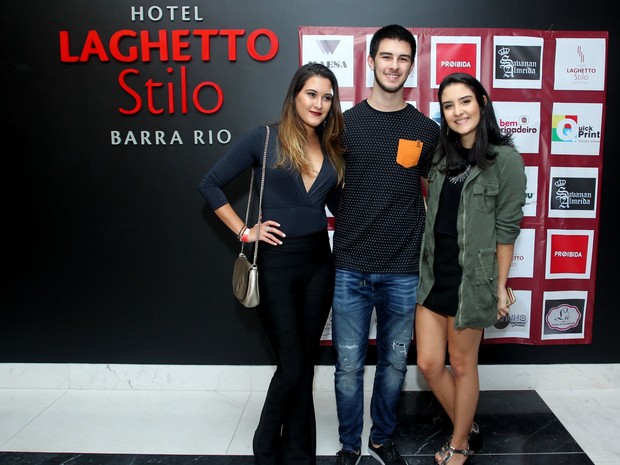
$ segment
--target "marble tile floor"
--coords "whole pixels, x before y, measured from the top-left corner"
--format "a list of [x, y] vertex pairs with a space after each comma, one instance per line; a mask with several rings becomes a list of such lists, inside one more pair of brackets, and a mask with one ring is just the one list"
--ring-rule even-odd
[[[0, 389], [0, 465], [160, 465], [253, 465], [251, 439], [264, 398], [264, 391], [156, 391], [54, 389]], [[477, 416], [484, 440], [483, 448], [468, 462], [473, 465], [501, 464], [506, 465], [617, 465], [620, 461], [620, 389], [584, 389], [580, 390], [548, 390], [482, 391]], [[429, 391], [405, 391], [402, 397], [399, 411], [401, 421], [396, 439], [401, 453], [410, 465], [433, 464], [433, 455], [450, 433], [448, 421]], [[339, 448], [333, 391], [317, 391], [315, 395], [317, 415], [317, 465], [333, 465]], [[369, 424], [367, 397], [361, 465], [379, 465], [366, 451]]]

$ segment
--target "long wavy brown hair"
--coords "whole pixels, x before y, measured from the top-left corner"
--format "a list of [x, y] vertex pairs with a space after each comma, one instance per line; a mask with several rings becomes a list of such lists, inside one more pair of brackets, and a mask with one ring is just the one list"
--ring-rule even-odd
[[294, 169], [300, 173], [311, 173], [311, 165], [306, 153], [308, 142], [306, 131], [306, 127], [296, 111], [295, 98], [302, 89], [309, 78], [317, 76], [329, 79], [334, 93], [331, 107], [324, 122], [315, 129], [320, 141], [321, 146], [336, 170], [339, 183], [344, 179], [344, 160], [342, 156], [345, 150], [341, 137], [344, 126], [344, 121], [340, 104], [338, 84], [334, 73], [324, 65], [317, 63], [308, 63], [297, 70], [292, 79], [283, 104], [281, 118], [278, 124], [279, 128], [279, 145], [276, 166]]

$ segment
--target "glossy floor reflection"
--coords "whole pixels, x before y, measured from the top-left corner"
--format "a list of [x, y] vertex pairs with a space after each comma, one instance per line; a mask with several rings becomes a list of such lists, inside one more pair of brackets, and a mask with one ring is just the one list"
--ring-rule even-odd
[[[0, 389], [0, 465], [49, 465], [54, 464], [87, 465], [252, 465], [251, 440], [265, 392], [182, 392], [10, 389]], [[482, 391], [476, 419], [483, 435], [484, 446], [468, 463], [474, 465], [582, 465], [619, 463], [617, 416], [620, 405], [618, 390], [544, 391]], [[433, 453], [443, 444], [450, 433], [449, 424], [430, 391], [403, 392], [400, 408], [401, 422], [396, 439], [400, 451], [410, 465], [433, 464]], [[317, 465], [333, 465], [339, 448], [333, 392], [316, 392], [318, 438]], [[364, 449], [360, 465], [379, 465]], [[367, 441], [369, 424], [368, 415], [369, 399], [366, 399], [366, 416], [363, 443]]]

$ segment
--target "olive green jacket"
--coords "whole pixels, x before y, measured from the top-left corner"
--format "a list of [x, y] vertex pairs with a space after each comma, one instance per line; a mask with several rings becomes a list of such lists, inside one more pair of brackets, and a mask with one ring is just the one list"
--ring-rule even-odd
[[[514, 244], [519, 234], [526, 193], [526, 179], [523, 159], [515, 148], [508, 146], [492, 146], [491, 150], [497, 154], [495, 161], [488, 169], [482, 170], [476, 166], [472, 167], [463, 187], [457, 218], [459, 260], [462, 270], [462, 278], [459, 290], [459, 303], [455, 318], [455, 328], [485, 328], [493, 325], [497, 320], [497, 287], [498, 267], [496, 251], [496, 244]], [[434, 283], [433, 267], [435, 246], [434, 230], [440, 195], [446, 177], [434, 163], [428, 175], [429, 189], [427, 199], [427, 212], [420, 261], [419, 283], [417, 301], [422, 304], [428, 295]], [[440, 158], [436, 152], [434, 162]]]

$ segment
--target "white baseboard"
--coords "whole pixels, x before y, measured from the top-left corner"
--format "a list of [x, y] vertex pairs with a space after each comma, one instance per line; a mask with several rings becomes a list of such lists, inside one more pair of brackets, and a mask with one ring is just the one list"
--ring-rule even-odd
[[[274, 366], [240, 366], [220, 365], [200, 366], [178, 365], [95, 364], [13, 363], [0, 364], [0, 389], [25, 389], [168, 390], [229, 390], [233, 391], [266, 390], [274, 370]], [[620, 364], [555, 364], [551, 365], [483, 365], [479, 367], [481, 390], [612, 389], [620, 389]], [[315, 391], [333, 391], [334, 366], [317, 366], [315, 380]], [[415, 365], [409, 366], [404, 389], [409, 391], [428, 390], [428, 386]], [[367, 366], [365, 374], [365, 389], [371, 390], [374, 366]]]

